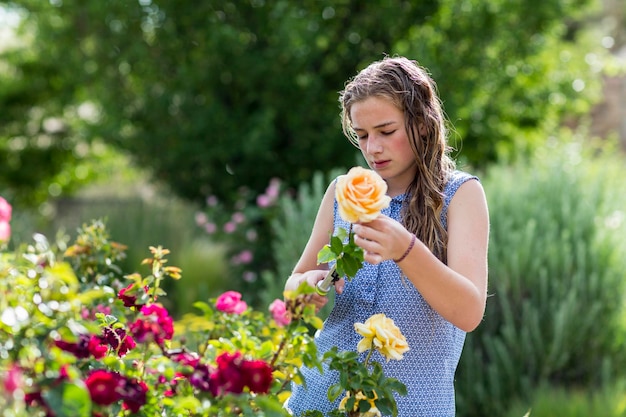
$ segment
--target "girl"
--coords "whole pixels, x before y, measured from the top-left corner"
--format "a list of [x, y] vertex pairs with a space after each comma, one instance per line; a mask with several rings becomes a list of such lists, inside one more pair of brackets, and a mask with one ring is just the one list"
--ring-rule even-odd
[[[456, 170], [447, 146], [446, 121], [434, 82], [425, 70], [414, 61], [401, 57], [388, 57], [370, 65], [348, 82], [340, 95], [344, 133], [361, 151], [368, 165], [386, 181], [391, 202], [374, 221], [354, 225], [355, 241], [364, 251], [364, 266], [350, 283], [341, 279], [336, 284], [335, 306], [315, 340], [321, 355], [335, 345], [341, 350], [355, 350], [360, 338], [354, 329], [354, 322], [365, 322], [372, 314], [383, 313], [392, 318], [406, 338], [410, 349], [400, 361], [385, 361], [382, 357], [372, 358], [382, 364], [386, 377], [395, 377], [407, 386], [408, 395], [396, 397], [399, 416], [455, 416], [454, 376], [467, 332], [476, 328], [481, 321], [485, 310], [487, 287], [488, 210], [483, 189], [477, 177]], [[310, 238], [285, 288], [292, 291], [305, 281], [313, 287], [326, 276], [328, 265], [317, 265], [317, 254], [328, 241], [331, 233], [341, 226], [348, 231], [349, 225], [338, 216], [334, 182], [329, 186], [321, 203]], [[337, 382], [338, 374], [327, 369], [321, 374], [315, 369], [303, 369], [307, 387], [295, 386], [287, 406], [296, 417], [308, 410], [318, 410], [325, 414], [339, 405], [327, 401], [327, 387]], [[327, 302], [327, 298], [315, 295], [313, 301], [319, 309]]]

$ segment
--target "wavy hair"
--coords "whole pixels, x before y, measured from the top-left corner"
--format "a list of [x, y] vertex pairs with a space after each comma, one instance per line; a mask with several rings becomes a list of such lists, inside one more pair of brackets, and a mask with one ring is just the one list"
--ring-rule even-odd
[[387, 99], [404, 113], [405, 125], [409, 141], [416, 160], [417, 168], [416, 176], [406, 190], [408, 198], [403, 202], [402, 215], [402, 224], [414, 234], [443, 262], [447, 262], [447, 232], [443, 225], [440, 217], [444, 203], [443, 191], [450, 173], [456, 167], [449, 155], [450, 149], [447, 144], [447, 122], [435, 83], [426, 70], [415, 61], [402, 57], [386, 57], [371, 64], [346, 83], [344, 90], [340, 93], [341, 115], [343, 131], [346, 137], [358, 148], [359, 142], [350, 119], [350, 111], [353, 104], [373, 96]]

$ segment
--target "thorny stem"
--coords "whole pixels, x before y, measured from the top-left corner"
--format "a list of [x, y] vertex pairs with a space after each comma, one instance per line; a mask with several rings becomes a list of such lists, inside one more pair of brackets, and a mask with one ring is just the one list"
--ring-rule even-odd
[[286, 334], [285, 334], [280, 343], [277, 350], [273, 356], [270, 365], [273, 369], [276, 362], [288, 339]]

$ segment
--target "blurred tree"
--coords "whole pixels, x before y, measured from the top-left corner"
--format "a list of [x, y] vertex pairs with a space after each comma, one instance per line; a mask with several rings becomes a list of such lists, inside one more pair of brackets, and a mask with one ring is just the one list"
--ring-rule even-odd
[[[23, 9], [13, 4], [0, 5], [0, 162], [0, 193], [18, 206], [35, 206], [57, 196], [70, 194], [101, 174], [95, 167], [102, 159], [111, 158], [111, 148], [100, 142], [87, 139], [88, 133], [83, 127], [95, 116], [95, 105], [87, 101], [81, 101], [80, 86], [72, 82], [69, 71], [77, 71], [47, 49], [52, 48], [59, 55], [62, 45], [44, 44], [31, 32], [34, 23]], [[19, 29], [19, 20], [25, 24]]]
[[[24, 59], [15, 63], [18, 74], [33, 66], [33, 80], [43, 81], [26, 108], [59, 109], [90, 103], [98, 112], [90, 123], [88, 137], [100, 138], [131, 152], [139, 165], [150, 168], [156, 178], [187, 199], [201, 200], [212, 193], [227, 199], [243, 184], [261, 193], [271, 177], [281, 177], [291, 186], [311, 178], [314, 171], [354, 165], [356, 151], [341, 135], [338, 117], [337, 93], [347, 79], [368, 63], [387, 54], [402, 53], [416, 58], [433, 72], [450, 119], [457, 128], [452, 140], [471, 164], [483, 164], [502, 156], [513, 157], [516, 146], [545, 137], [565, 113], [586, 112], [589, 98], [596, 91], [590, 66], [583, 61], [588, 49], [575, 45], [587, 6], [597, 0], [537, 0], [511, 1], [448, 0], [415, 2], [396, 0], [291, 1], [277, 0], [182, 2], [175, 0], [103, 1], [55, 0], [23, 0], [7, 3], [22, 10], [24, 33], [34, 38], [32, 45], [20, 53], [34, 58], [34, 63]], [[32, 117], [26, 112], [15, 111], [9, 116], [14, 126], [25, 128]], [[0, 137], [5, 141], [24, 134], [0, 125]], [[0, 91], [0, 102], [7, 102], [7, 94]]]

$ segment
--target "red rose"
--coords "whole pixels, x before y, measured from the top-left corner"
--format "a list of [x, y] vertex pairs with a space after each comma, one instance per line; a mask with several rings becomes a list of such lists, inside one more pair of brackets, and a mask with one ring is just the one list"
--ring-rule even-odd
[[242, 362], [241, 369], [245, 384], [252, 392], [264, 394], [269, 392], [273, 380], [272, 369], [264, 360], [251, 360]]
[[129, 410], [133, 413], [137, 413], [142, 406], [146, 403], [147, 398], [148, 386], [143, 381], [139, 381], [135, 379], [126, 379], [121, 389], [121, 396], [123, 400], [122, 409]]
[[239, 352], [233, 353], [235, 354], [224, 353], [217, 357], [216, 361], [218, 366], [217, 371], [210, 375], [210, 391], [214, 396], [221, 395], [225, 393], [231, 393], [238, 394], [242, 393], [245, 384], [242, 372], [240, 368], [243, 358]]
[[171, 340], [174, 331], [172, 319], [165, 308], [157, 304], [150, 304], [142, 307], [141, 311], [144, 317], [138, 319], [130, 325], [130, 331], [138, 343], [143, 343], [154, 341], [161, 346], [165, 340]]
[[124, 379], [118, 374], [113, 372], [102, 370], [95, 370], [90, 374], [85, 382], [89, 391], [91, 399], [95, 404], [104, 405], [109, 405], [121, 399], [120, 390], [124, 384]]
[[[118, 298], [123, 301], [124, 306], [129, 307], [138, 307], [137, 299], [139, 288], [134, 282], [126, 287], [120, 290], [118, 294]], [[143, 290], [146, 295], [149, 289], [149, 286], [144, 286]]]
[[103, 338], [109, 345], [112, 349], [116, 351], [119, 357], [123, 357], [128, 351], [136, 347], [136, 344], [133, 338], [122, 328], [118, 328], [112, 329], [109, 327], [105, 327], [103, 330]]

